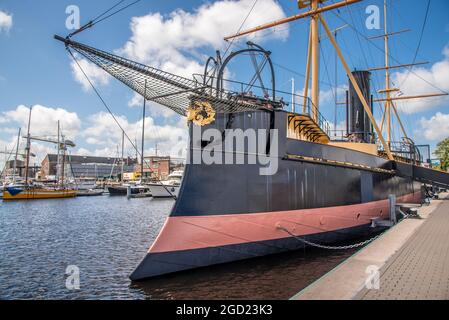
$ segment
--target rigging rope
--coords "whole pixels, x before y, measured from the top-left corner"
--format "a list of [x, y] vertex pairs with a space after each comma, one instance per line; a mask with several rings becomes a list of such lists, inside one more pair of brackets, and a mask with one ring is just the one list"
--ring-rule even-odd
[[105, 17], [102, 17], [118, 6], [124, 2], [126, 0], [120, 0], [120, 1], [101, 14], [78, 29], [68, 35], [68, 39], [79, 33], [89, 28], [91, 28], [97, 24], [117, 14], [131, 6], [141, 1], [142, 0], [136, 0], [133, 2], [113, 12]]
[[[426, 10], [424, 21], [422, 26], [420, 36], [416, 50], [414, 56], [412, 63], [413, 64], [417, 63], [416, 62], [417, 56], [422, 42], [423, 36], [425, 29], [427, 23], [431, 0], [428, 0]], [[409, 71], [406, 76], [402, 82], [399, 86], [400, 88], [405, 83], [409, 76], [413, 67], [412, 65], [409, 69]]]
[[[136, 152], [140, 158], [141, 157], [141, 153], [138, 149], [137, 147], [129, 137], [128, 135], [113, 113], [112, 111], [107, 104], [86, 73], [76, 58], [71, 50], [67, 46], [67, 50], [74, 61], [96, 94], [102, 103], [118, 126], [122, 131], [131, 145], [136, 151]], [[144, 160], [149, 167], [149, 164], [144, 158]]]
[[[15, 149], [17, 145], [17, 141], [13, 146], [13, 147], [9, 153], [7, 158], [5, 157], [6, 158], [5, 161], [3, 168], [0, 174], [0, 177], [4, 177], [3, 176], [6, 171], [6, 166], [8, 161], [10, 161], [10, 159], [13, 153], [14, 153], [14, 149]], [[6, 157], [6, 152], [5, 155]], [[15, 171], [14, 174], [15, 176]], [[6, 147], [5, 148], [6, 150]]]
[[125, 1], [126, 0], [121, 0], [107, 10], [93, 19], [92, 22], [94, 22], [99, 19], [112, 10]]
[[[332, 11], [331, 12], [341, 20], [349, 25], [349, 27], [362, 36], [364, 39], [378, 50], [385, 54], [385, 51], [377, 45], [370, 39], [358, 30], [353, 25], [348, 22], [340, 15]], [[447, 92], [438, 87], [425, 79], [418, 74], [416, 73], [412, 70], [410, 70], [410, 73], [412, 73], [417, 77], [439, 91], [447, 94]], [[389, 53], [388, 56], [395, 62], [399, 64], [401, 64], [401, 62], [400, 62]]]
[[[237, 33], [241, 33], [240, 32], [247, 20], [251, 14], [254, 8], [258, 1], [259, 0], [255, 0], [250, 10], [241, 24], [237, 32]], [[223, 57], [225, 57], [227, 53], [233, 44], [235, 40], [235, 38], [232, 38], [231, 42], [230, 42], [225, 51], [223, 55]]]

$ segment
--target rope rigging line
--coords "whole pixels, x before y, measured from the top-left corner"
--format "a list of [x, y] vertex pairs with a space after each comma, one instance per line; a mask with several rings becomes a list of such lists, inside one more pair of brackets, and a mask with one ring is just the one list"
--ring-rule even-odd
[[97, 24], [115, 15], [136, 4], [142, 0], [136, 0], [104, 17], [102, 17], [124, 2], [126, 0], [120, 0], [120, 1], [108, 9], [104, 12], [88, 22], [78, 29], [68, 35], [67, 38], [70, 38], [79, 33], [89, 28], [91, 28]]
[[[369, 63], [362, 44], [359, 33], [356, 33], [357, 41], [359, 45], [362, 55], [364, 59], [366, 69], [369, 69]], [[348, 11], [352, 22], [354, 26], [356, 25], [352, 11], [351, 7], [347, 6]], [[375, 75], [375, 84], [380, 90], [380, 82], [378, 78], [378, 74], [376, 72]], [[383, 112], [382, 102], [381, 104], [380, 102], [376, 104], [379, 110], [380, 114], [382, 114]], [[374, 96], [378, 99], [380, 98], [378, 93], [376, 89], [372, 90]], [[374, 61], [372, 54], [371, 56], [371, 60]], [[369, 50], [367, 51], [371, 54], [371, 51]]]
[[[430, 5], [431, 1], [429, 0], [428, 0], [426, 9], [424, 21], [422, 26], [420, 36], [416, 50], [414, 56], [412, 63], [413, 64], [415, 64], [421, 45], [424, 33], [428, 18], [428, 16], [430, 9]], [[399, 86], [400, 88], [405, 83], [409, 76], [413, 68], [413, 66], [412, 65], [409, 69], [409, 71], [406, 76], [402, 82]]]
[[[128, 141], [135, 150], [139, 157], [140, 155], [141, 157], [141, 152], [139, 151], [137, 147], [129, 137], [128, 135], [111, 110], [101, 95], [88, 76], [74, 55], [70, 48], [66, 48], [72, 58], [75, 62], [78, 67], [100, 100], [118, 126], [122, 131]], [[145, 160], [143, 161], [145, 161], [148, 166], [150, 164]]]
[[[370, 44], [374, 47], [381, 52], [385, 54], [385, 53], [384, 49], [383, 49], [377, 45], [370, 39], [351, 24], [347, 21], [340, 15], [332, 11], [333, 12], [331, 13], [344, 22], [349, 25], [349, 27], [359, 34]], [[439, 91], [446, 94], [448, 93], [425, 79], [418, 74], [417, 74], [409, 67], [407, 68], [411, 71], [409, 72], [412, 73], [417, 77]], [[389, 53], [388, 56], [395, 62], [399, 64], [401, 64], [401, 62], [399, 61]]]
[[96, 21], [112, 10], [125, 1], [126, 0], [121, 0], [107, 10], [90, 21], [94, 22]]
[[[328, 68], [328, 67], [323, 50], [322, 46], [320, 46], [320, 51], [325, 68], [324, 68], [329, 82], [332, 82]], [[336, 83], [335, 85], [336, 91], [332, 90], [333, 88], [330, 90], [332, 94], [334, 102], [335, 100], [336, 102], [337, 97], [336, 99], [337, 89], [338, 85]]]
[[[8, 156], [5, 160], [5, 161], [4, 165], [0, 174], [0, 177], [4, 177], [3, 176], [6, 171], [6, 165], [9, 160], [10, 162], [10, 159], [13, 153], [14, 153], [14, 149], [15, 149], [17, 145], [17, 141], [13, 146], [11, 150], [8, 155]], [[15, 175], [15, 172], [14, 173]]]
[[[245, 18], [241, 24], [237, 32], [238, 33], [240, 32], [247, 20], [251, 14], [258, 1], [259, 0], [255, 0], [253, 4]], [[233, 38], [227, 47], [223, 55], [223, 57], [225, 57], [227, 53], [233, 44], [234, 44], [235, 38]]]

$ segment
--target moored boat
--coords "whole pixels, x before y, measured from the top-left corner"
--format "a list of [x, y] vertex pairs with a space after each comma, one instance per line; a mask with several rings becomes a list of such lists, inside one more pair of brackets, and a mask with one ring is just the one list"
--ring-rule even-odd
[[145, 193], [149, 192], [149, 187], [144, 185], [119, 185], [115, 186], [108, 186], [107, 188], [111, 196], [120, 195], [118, 196], [123, 196], [127, 195], [127, 190], [129, 186], [131, 189], [131, 194], [134, 194]]
[[103, 195], [104, 191], [103, 190], [93, 189], [79, 189], [77, 190], [76, 191], [76, 196], [79, 197], [100, 196]]
[[174, 198], [178, 197], [180, 185], [182, 180], [183, 172], [178, 170], [171, 173], [167, 178], [167, 180], [162, 181], [158, 183], [149, 183], [148, 186], [153, 198]]
[[6, 187], [3, 194], [3, 200], [26, 200], [47, 199], [51, 199], [72, 198], [76, 196], [76, 190], [71, 189], [59, 188], [49, 188], [30, 186], [16, 187], [18, 186], [13, 186], [9, 187]]

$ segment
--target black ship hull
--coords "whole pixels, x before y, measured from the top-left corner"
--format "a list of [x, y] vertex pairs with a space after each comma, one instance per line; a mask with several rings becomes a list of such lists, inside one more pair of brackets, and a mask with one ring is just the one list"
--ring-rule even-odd
[[[237, 128], [245, 130], [249, 128], [263, 130], [278, 129], [278, 151], [276, 157], [278, 169], [274, 175], [261, 175], [260, 170], [263, 166], [259, 164], [192, 164], [195, 153], [205, 149], [206, 142], [194, 139], [192, 124], [190, 128], [190, 163], [186, 167], [178, 198], [163, 228], [144, 259], [131, 276], [132, 281], [173, 272], [303, 248], [304, 244], [293, 236], [303, 237], [308, 240], [324, 244], [364, 235], [374, 231], [370, 226], [372, 218], [387, 218], [389, 214], [388, 196], [392, 194], [400, 201], [418, 203], [422, 201], [421, 183], [415, 181], [408, 173], [412, 165], [396, 163], [375, 155], [325, 144], [321, 144], [287, 138], [287, 113], [282, 111], [276, 112], [255, 111], [221, 116], [213, 124], [202, 128]], [[247, 145], [234, 153], [248, 154]], [[272, 148], [267, 157], [272, 157]]]

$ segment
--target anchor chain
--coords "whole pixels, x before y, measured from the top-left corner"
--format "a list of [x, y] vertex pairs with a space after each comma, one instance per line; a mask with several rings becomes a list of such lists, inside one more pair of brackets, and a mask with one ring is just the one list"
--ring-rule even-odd
[[292, 233], [287, 229], [281, 226], [278, 226], [278, 229], [280, 229], [284, 231], [297, 240], [311, 246], [323, 249], [330, 250], [344, 250], [357, 248], [365, 245], [373, 241], [379, 237], [381, 236], [381, 234], [361, 242], [355, 244], [343, 246], [329, 246], [316, 243], [307, 240], [303, 238], [297, 236]]

